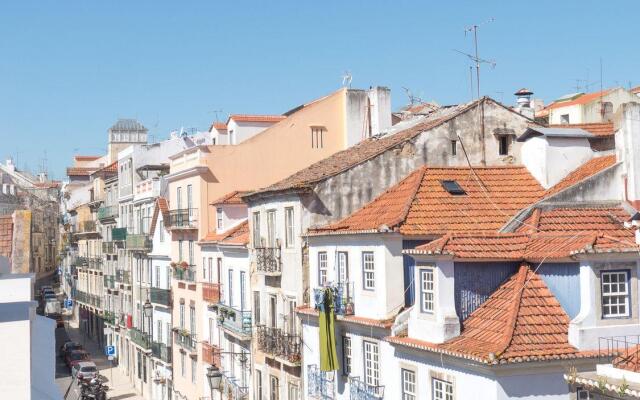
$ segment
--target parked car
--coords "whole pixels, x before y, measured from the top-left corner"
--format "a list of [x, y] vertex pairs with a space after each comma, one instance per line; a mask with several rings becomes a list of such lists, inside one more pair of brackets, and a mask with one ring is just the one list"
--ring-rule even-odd
[[45, 293], [43, 297], [43, 301], [45, 302], [49, 300], [57, 300], [57, 295], [53, 294], [55, 293], [51, 293], [47, 292], [49, 293]]
[[67, 354], [68, 353], [75, 350], [83, 350], [83, 349], [82, 345], [76, 342], [71, 341], [67, 341], [61, 346], [59, 354], [61, 358], [65, 358]]
[[88, 361], [90, 360], [89, 353], [83, 350], [74, 350], [72, 351], [67, 353], [65, 357], [65, 362], [69, 368], [71, 368], [76, 364], [83, 361]]
[[95, 363], [91, 361], [85, 361], [74, 364], [71, 370], [72, 377], [76, 377], [79, 380], [90, 380], [98, 377], [98, 371], [97, 367]]

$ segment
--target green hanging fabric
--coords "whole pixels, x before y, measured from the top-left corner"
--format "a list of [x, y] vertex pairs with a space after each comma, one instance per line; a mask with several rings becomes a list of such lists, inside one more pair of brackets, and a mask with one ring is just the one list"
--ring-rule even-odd
[[320, 371], [333, 371], [339, 369], [339, 364], [337, 354], [335, 334], [334, 315], [333, 293], [330, 288], [325, 288], [323, 303], [320, 308], [319, 317], [319, 332], [320, 354]]

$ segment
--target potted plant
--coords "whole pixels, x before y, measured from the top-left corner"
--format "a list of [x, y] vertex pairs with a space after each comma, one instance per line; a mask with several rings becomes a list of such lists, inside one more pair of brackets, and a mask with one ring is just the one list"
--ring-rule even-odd
[[173, 261], [170, 263], [170, 267], [174, 268], [175, 269], [177, 267], [177, 263]]
[[189, 266], [189, 264], [185, 261], [181, 261], [180, 263], [180, 267], [184, 270], [186, 270]]

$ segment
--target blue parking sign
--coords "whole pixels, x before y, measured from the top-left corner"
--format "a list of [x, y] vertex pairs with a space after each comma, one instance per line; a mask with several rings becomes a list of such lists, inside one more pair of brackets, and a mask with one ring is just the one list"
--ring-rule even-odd
[[66, 299], [64, 302], [64, 307], [67, 308], [71, 308], [73, 304], [73, 300], [69, 299]]
[[105, 354], [108, 356], [115, 356], [115, 346], [105, 346]]

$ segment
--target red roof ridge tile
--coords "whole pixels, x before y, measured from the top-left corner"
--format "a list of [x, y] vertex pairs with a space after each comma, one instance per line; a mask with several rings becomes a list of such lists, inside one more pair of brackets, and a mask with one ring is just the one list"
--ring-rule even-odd
[[527, 282], [527, 275], [529, 271], [529, 266], [524, 263], [520, 265], [515, 281], [516, 283], [514, 297], [509, 314], [506, 329], [503, 334], [503, 339], [502, 348], [495, 353], [498, 357], [504, 353], [510, 345], [513, 339], [513, 335], [515, 330], [517, 319], [520, 308], [522, 296]]

